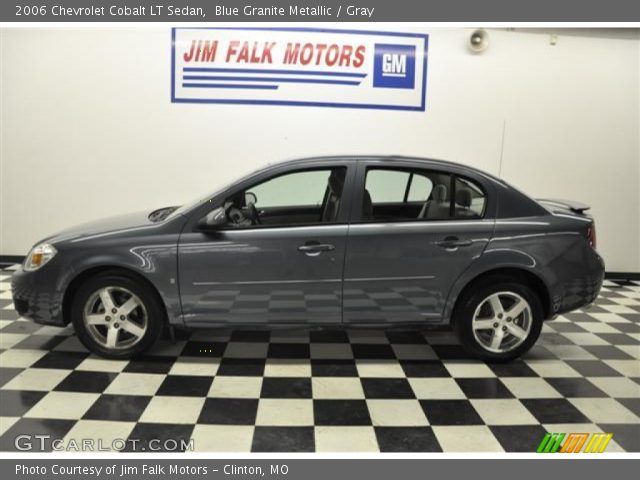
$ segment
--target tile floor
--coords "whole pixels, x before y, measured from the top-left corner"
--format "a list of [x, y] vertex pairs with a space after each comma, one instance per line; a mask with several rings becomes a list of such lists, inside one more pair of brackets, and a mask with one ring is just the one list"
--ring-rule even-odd
[[[293, 330], [289, 331], [201, 330], [174, 343], [163, 341], [146, 356], [130, 361], [110, 361], [91, 355], [80, 345], [71, 328], [43, 327], [19, 318], [10, 301], [10, 270], [0, 271], [0, 450], [15, 450], [14, 436], [25, 433], [48, 434], [69, 446], [70, 439], [101, 438], [103, 447], [131, 450], [182, 448], [179, 439], [192, 439], [195, 451], [241, 452], [300, 451], [313, 452], [389, 452], [534, 451], [546, 431], [612, 432], [614, 437], [607, 451], [640, 451], [640, 282], [607, 281], [596, 304], [588, 310], [573, 312], [545, 325], [539, 343], [523, 358], [509, 364], [488, 364], [469, 358], [449, 331], [389, 331]], [[37, 449], [52, 449], [50, 439]]]

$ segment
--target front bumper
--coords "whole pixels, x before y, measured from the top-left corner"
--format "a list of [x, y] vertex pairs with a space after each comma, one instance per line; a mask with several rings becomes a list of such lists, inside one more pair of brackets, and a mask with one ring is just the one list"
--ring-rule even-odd
[[14, 306], [19, 315], [32, 320], [39, 324], [59, 326], [64, 326], [62, 311], [62, 305], [63, 297], [62, 292], [56, 291], [55, 282], [51, 282], [46, 271], [49, 264], [39, 270], [32, 272], [27, 272], [21, 267], [13, 273], [11, 280], [11, 287]]

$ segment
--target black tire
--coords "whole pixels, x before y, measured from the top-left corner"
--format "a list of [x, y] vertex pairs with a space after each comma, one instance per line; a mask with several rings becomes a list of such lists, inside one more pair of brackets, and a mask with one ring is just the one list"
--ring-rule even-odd
[[[156, 291], [147, 284], [122, 271], [107, 271], [90, 278], [77, 289], [71, 305], [71, 320], [79, 339], [86, 348], [100, 356], [111, 359], [128, 359], [150, 348], [156, 341], [162, 332], [166, 317], [163, 305]], [[84, 307], [93, 295], [104, 287], [116, 287], [128, 290], [137, 296], [146, 310], [147, 318], [146, 331], [136, 343], [125, 348], [114, 349], [104, 346], [93, 338], [84, 320]]]
[[[543, 307], [538, 295], [528, 286], [510, 277], [497, 276], [484, 279], [466, 290], [459, 299], [454, 310], [453, 319], [453, 326], [464, 348], [473, 355], [483, 360], [494, 362], [506, 362], [518, 358], [529, 350], [535, 343], [539, 337], [543, 322]], [[499, 292], [512, 292], [525, 299], [531, 310], [531, 327], [528, 335], [522, 343], [511, 350], [503, 352], [495, 352], [486, 349], [475, 337], [472, 325], [473, 317], [476, 310], [489, 296]]]

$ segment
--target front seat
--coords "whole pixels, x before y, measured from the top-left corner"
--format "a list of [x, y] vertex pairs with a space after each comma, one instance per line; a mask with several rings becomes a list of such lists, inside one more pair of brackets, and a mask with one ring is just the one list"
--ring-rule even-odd
[[430, 219], [447, 218], [449, 215], [450, 206], [447, 197], [447, 187], [443, 184], [437, 184], [433, 189], [429, 200], [425, 202], [422, 209], [417, 217], [422, 219], [426, 218]]
[[342, 169], [335, 169], [330, 175], [328, 181], [328, 194], [321, 218], [321, 222], [332, 222], [336, 220], [337, 214], [339, 209], [342, 192], [345, 180], [345, 171]]

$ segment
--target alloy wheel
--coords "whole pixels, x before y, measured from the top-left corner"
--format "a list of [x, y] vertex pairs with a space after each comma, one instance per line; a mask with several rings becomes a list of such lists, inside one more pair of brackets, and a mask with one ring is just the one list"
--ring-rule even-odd
[[99, 289], [89, 296], [83, 311], [83, 320], [87, 331], [93, 340], [103, 347], [112, 350], [117, 350], [129, 348], [138, 343], [145, 336], [148, 325], [148, 317], [146, 308], [140, 298], [126, 288], [114, 286], [107, 286]]
[[480, 302], [474, 313], [472, 321], [473, 334], [478, 344], [488, 351], [495, 353], [505, 353], [518, 347], [528, 338], [532, 325], [532, 309], [528, 302], [520, 295], [514, 292], [505, 291], [492, 294]]

